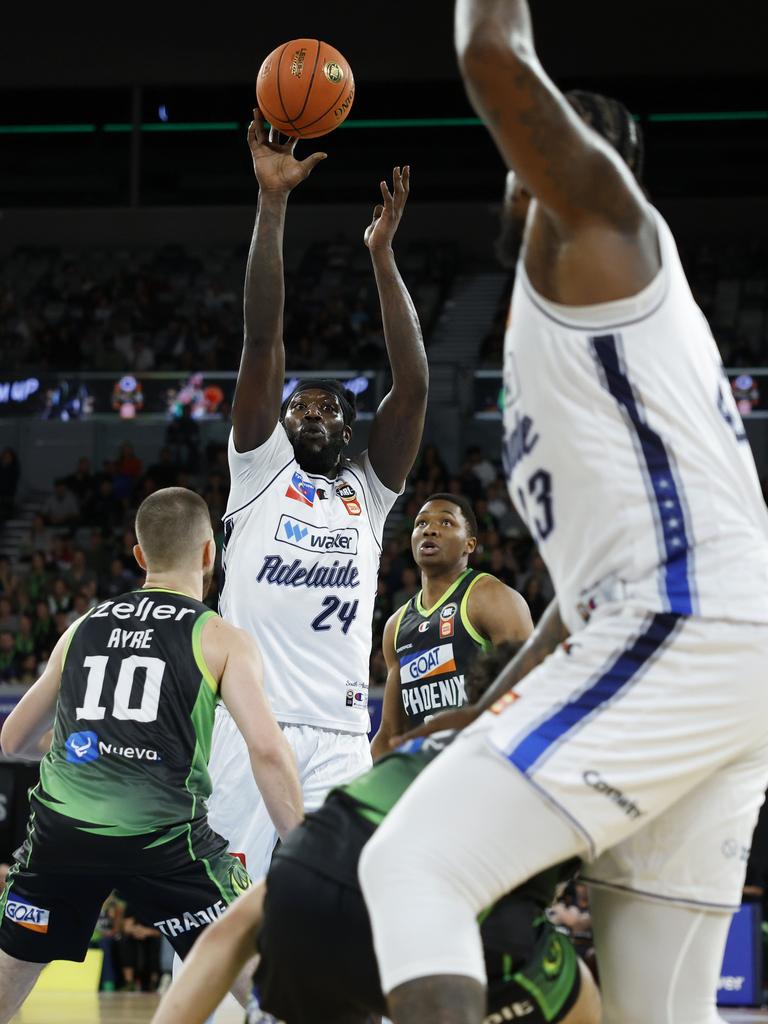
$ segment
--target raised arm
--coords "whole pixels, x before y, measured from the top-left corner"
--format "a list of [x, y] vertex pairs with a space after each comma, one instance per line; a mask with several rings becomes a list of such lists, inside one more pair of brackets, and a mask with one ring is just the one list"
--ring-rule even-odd
[[383, 203], [375, 207], [372, 221], [366, 230], [364, 240], [370, 252], [381, 306], [383, 328], [392, 375], [392, 387], [381, 403], [372, 424], [368, 450], [371, 463], [379, 479], [391, 490], [399, 491], [415, 460], [422, 438], [428, 391], [428, 369], [419, 320], [414, 304], [397, 267], [392, 247], [393, 238], [401, 219], [409, 193], [410, 167], [394, 168], [392, 194], [383, 180], [380, 184]]
[[293, 155], [297, 139], [291, 138], [282, 144], [273, 128], [267, 136], [260, 110], [254, 109], [248, 135], [254, 170], [260, 189], [254, 230], [247, 263], [244, 291], [244, 341], [232, 412], [235, 448], [240, 452], [253, 450], [269, 438], [278, 420], [282, 397], [285, 365], [283, 338], [284, 280], [283, 241], [286, 207], [290, 191], [308, 176], [326, 154], [316, 153], [299, 162]]
[[393, 737], [401, 733], [405, 727], [406, 721], [403, 709], [401, 692], [400, 665], [396, 654], [395, 645], [396, 628], [402, 609], [398, 609], [387, 621], [382, 638], [382, 648], [387, 668], [387, 674], [380, 727], [371, 743], [371, 753], [374, 761], [390, 752], [390, 742]]
[[524, 185], [567, 232], [574, 230], [589, 222], [604, 221], [623, 232], [637, 230], [645, 217], [645, 201], [630, 172], [608, 144], [588, 128], [545, 73], [536, 55], [527, 0], [457, 0], [455, 11], [455, 42], [459, 63], [470, 100], [487, 125], [508, 167], [515, 170]]
[[221, 696], [243, 737], [249, 752], [253, 775], [278, 834], [282, 838], [303, 819], [303, 801], [295, 757], [274, 716], [263, 689], [263, 664], [258, 646], [248, 634], [215, 616], [206, 622], [203, 632], [203, 654], [214, 676], [220, 679]]

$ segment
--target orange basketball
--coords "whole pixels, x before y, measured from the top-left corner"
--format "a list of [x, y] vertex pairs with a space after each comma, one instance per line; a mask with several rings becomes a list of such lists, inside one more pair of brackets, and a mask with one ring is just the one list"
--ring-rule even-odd
[[314, 39], [296, 39], [277, 47], [264, 61], [257, 76], [256, 87], [257, 102], [262, 112], [271, 125], [283, 133], [304, 138], [313, 138], [329, 133], [343, 122], [351, 109], [354, 98], [354, 80], [350, 66], [341, 53], [327, 43]]

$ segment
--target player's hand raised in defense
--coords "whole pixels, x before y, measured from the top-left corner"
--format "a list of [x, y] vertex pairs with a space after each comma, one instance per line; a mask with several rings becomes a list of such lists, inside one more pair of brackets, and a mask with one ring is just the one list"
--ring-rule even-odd
[[393, 238], [399, 225], [409, 194], [410, 166], [393, 168], [393, 190], [391, 194], [385, 180], [379, 183], [384, 202], [374, 207], [372, 222], [366, 229], [364, 235], [365, 245], [373, 252], [391, 248]]
[[273, 127], [267, 134], [261, 111], [257, 108], [253, 109], [253, 119], [248, 128], [247, 138], [253, 161], [254, 171], [261, 190], [265, 192], [288, 193], [297, 185], [307, 178], [317, 164], [328, 156], [323, 152], [315, 153], [300, 161], [295, 158], [293, 154], [298, 138], [289, 136], [283, 136]]

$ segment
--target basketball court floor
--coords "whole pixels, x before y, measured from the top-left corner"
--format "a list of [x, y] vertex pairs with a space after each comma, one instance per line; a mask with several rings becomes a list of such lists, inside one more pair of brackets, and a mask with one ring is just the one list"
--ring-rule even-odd
[[[135, 993], [120, 993], [84, 994], [44, 992], [32, 995], [23, 1009], [13, 1020], [13, 1024], [148, 1024], [159, 1001], [159, 997], [153, 994]], [[723, 1015], [730, 1024], [755, 1024], [768, 1021], [768, 1010], [733, 1010]], [[216, 1024], [242, 1024], [243, 1012], [233, 1007], [225, 1007], [216, 1016]]]

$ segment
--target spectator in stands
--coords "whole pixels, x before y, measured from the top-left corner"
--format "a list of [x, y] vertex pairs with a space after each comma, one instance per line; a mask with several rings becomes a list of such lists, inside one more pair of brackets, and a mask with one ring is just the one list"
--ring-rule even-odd
[[122, 558], [117, 557], [112, 560], [109, 573], [99, 584], [99, 594], [105, 598], [113, 598], [131, 589], [135, 583], [135, 578], [127, 570]]
[[65, 478], [65, 484], [78, 500], [81, 508], [91, 497], [95, 488], [95, 483], [90, 461], [87, 457], [83, 457], [78, 460], [77, 467], [74, 472]]
[[107, 545], [101, 528], [95, 528], [90, 532], [86, 557], [86, 561], [89, 571], [98, 579], [104, 576], [108, 573], [112, 555]]
[[51, 613], [54, 617], [60, 612], [68, 613], [72, 606], [72, 595], [64, 578], [60, 576], [53, 579], [48, 596], [48, 603]]
[[64, 478], [58, 478], [55, 483], [53, 493], [47, 500], [43, 507], [43, 516], [46, 523], [53, 526], [65, 526], [70, 524], [78, 518], [80, 510], [77, 500], [74, 495], [68, 488]]
[[472, 473], [479, 481], [483, 488], [487, 488], [497, 477], [497, 471], [494, 465], [487, 457], [483, 456], [480, 446], [472, 446], [466, 449], [463, 472], [468, 473]]
[[448, 476], [446, 467], [440, 456], [437, 446], [433, 444], [426, 444], [412, 476], [413, 481], [423, 481], [426, 485], [426, 497], [430, 494], [442, 491], [445, 486]]
[[19, 616], [18, 627], [15, 636], [15, 649], [20, 658], [35, 653], [36, 645], [33, 629], [33, 621], [29, 614], [24, 613]]
[[33, 623], [33, 635], [35, 640], [36, 650], [38, 654], [45, 650], [50, 650], [59, 635], [54, 635], [54, 623], [48, 603], [46, 599], [40, 597], [35, 604], [35, 613]]
[[413, 566], [406, 566], [403, 570], [401, 575], [400, 588], [393, 594], [393, 607], [398, 608], [405, 603], [419, 591], [420, 587], [419, 575]]
[[30, 686], [34, 684], [41, 673], [38, 671], [38, 661], [35, 653], [24, 655], [17, 655], [18, 674], [17, 681], [20, 685]]
[[108, 477], [103, 477], [100, 482], [96, 492], [83, 510], [82, 520], [87, 525], [97, 526], [108, 531], [112, 531], [121, 523], [123, 516], [123, 509], [121, 499], [116, 495], [112, 479]]
[[130, 906], [126, 906], [123, 923], [123, 936], [121, 946], [121, 957], [124, 987], [127, 991], [156, 991], [160, 974], [159, 952], [160, 948], [160, 932], [149, 924], [142, 922], [136, 912]]
[[0, 631], [7, 631], [15, 634], [19, 624], [19, 617], [14, 613], [11, 600], [5, 595], [0, 598]]
[[47, 568], [45, 555], [42, 551], [38, 550], [32, 556], [30, 569], [25, 579], [27, 597], [33, 601], [43, 597], [47, 594], [48, 587], [50, 582], [50, 574]]
[[15, 647], [15, 640], [13, 632], [7, 631], [0, 631], [0, 682], [7, 683], [14, 681], [17, 678], [19, 669], [19, 662]]
[[146, 471], [145, 477], [152, 480], [155, 489], [161, 489], [175, 485], [178, 474], [178, 468], [174, 461], [173, 454], [170, 447], [166, 445], [161, 448], [158, 460], [151, 465]]
[[86, 553], [82, 548], [75, 548], [73, 553], [71, 565], [65, 577], [66, 582], [68, 587], [73, 593], [83, 589], [91, 580], [96, 578], [95, 573], [88, 567]]
[[20, 475], [20, 467], [18, 457], [14, 449], [6, 446], [0, 454], [0, 520], [4, 521], [12, 516], [15, 506], [15, 501]]
[[30, 557], [33, 552], [40, 551], [44, 553], [49, 549], [52, 536], [52, 532], [50, 528], [46, 526], [45, 521], [42, 514], [37, 514], [33, 517], [28, 538], [23, 548], [23, 553]]
[[183, 405], [181, 417], [175, 418], [168, 425], [165, 438], [166, 445], [170, 447], [173, 454], [173, 460], [180, 468], [195, 473], [199, 462], [199, 451], [200, 447], [199, 434], [199, 427], [192, 417], [192, 411], [190, 405]]
[[19, 585], [19, 577], [13, 570], [9, 558], [5, 555], [0, 555], [0, 593], [10, 596], [12, 596], [17, 592]]
[[66, 574], [69, 570], [71, 566], [74, 552], [72, 548], [70, 535], [63, 533], [58, 533], [52, 538], [48, 558], [48, 568], [55, 573]]

